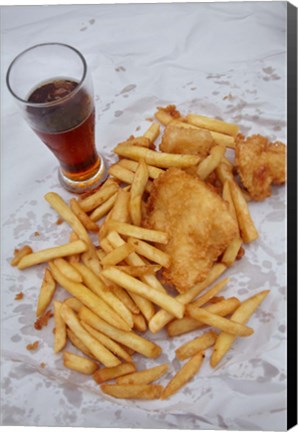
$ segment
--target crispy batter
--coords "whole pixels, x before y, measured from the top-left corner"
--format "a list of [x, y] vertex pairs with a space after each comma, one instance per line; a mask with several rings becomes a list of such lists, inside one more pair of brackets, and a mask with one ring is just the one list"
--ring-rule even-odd
[[48, 325], [48, 322], [51, 317], [53, 317], [53, 312], [49, 310], [47, 311], [35, 321], [34, 326], [34, 327], [36, 330], [40, 330], [44, 327]]
[[169, 153], [184, 154], [197, 154], [205, 157], [209, 154], [210, 150], [215, 144], [215, 143], [209, 131], [192, 128], [186, 128], [177, 126], [173, 124], [169, 124], [165, 129], [160, 147], [161, 151]]
[[35, 341], [34, 343], [30, 344], [29, 343], [26, 347], [26, 349], [30, 351], [38, 349], [39, 345], [39, 341]]
[[229, 243], [237, 236], [237, 225], [228, 210], [227, 204], [216, 192], [202, 181], [186, 173], [182, 169], [170, 168], [154, 181], [152, 191], [147, 204], [147, 213], [143, 224], [147, 227], [167, 232], [169, 236], [169, 244], [159, 247], [171, 256], [171, 264], [169, 268], [163, 270], [163, 277], [169, 283], [175, 286], [179, 292], [184, 292], [191, 288], [194, 284], [205, 279], [213, 264], [226, 248]]
[[282, 143], [278, 141], [270, 143], [268, 139], [260, 135], [254, 135], [245, 139], [241, 135], [236, 138], [236, 146], [235, 159], [237, 171], [244, 186], [247, 190], [252, 199], [260, 201], [271, 195], [271, 185], [282, 184], [286, 182], [286, 146]]
[[173, 119], [177, 119], [181, 117], [181, 116], [180, 112], [176, 109], [176, 105], [172, 104], [165, 107], [158, 107], [158, 109], [162, 110], [169, 114]]
[[23, 292], [20, 292], [16, 294], [15, 299], [15, 300], [19, 301], [17, 300], [22, 300], [24, 296]]

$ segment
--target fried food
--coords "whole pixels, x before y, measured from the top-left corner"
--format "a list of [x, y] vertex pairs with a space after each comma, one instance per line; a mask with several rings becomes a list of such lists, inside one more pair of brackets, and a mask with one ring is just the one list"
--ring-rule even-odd
[[165, 129], [160, 147], [161, 151], [169, 153], [182, 154], [190, 154], [199, 155], [203, 157], [207, 157], [211, 149], [215, 144], [215, 142], [212, 137], [209, 131], [193, 128], [187, 128], [181, 127], [175, 124], [169, 124]]
[[188, 291], [196, 283], [202, 281], [206, 278], [213, 264], [237, 235], [237, 225], [230, 213], [224, 200], [202, 181], [186, 173], [182, 169], [170, 168], [155, 180], [147, 205], [144, 225], [152, 229], [157, 229], [167, 233], [169, 240], [167, 244], [158, 247], [171, 256], [171, 264], [167, 269], [163, 269], [163, 278], [180, 292]]
[[278, 141], [272, 143], [266, 138], [260, 135], [253, 135], [245, 140], [243, 136], [239, 136], [236, 140], [236, 146], [235, 159], [237, 171], [244, 186], [248, 191], [253, 200], [260, 201], [271, 195], [271, 185], [283, 184], [286, 180], [286, 146], [282, 143]]

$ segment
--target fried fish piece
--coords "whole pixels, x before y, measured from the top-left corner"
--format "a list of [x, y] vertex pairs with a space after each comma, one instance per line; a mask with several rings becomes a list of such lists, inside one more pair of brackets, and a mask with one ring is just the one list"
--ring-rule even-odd
[[183, 154], [197, 154], [206, 157], [210, 153], [210, 149], [216, 144], [212, 137], [209, 131], [192, 128], [188, 128], [182, 127], [176, 124], [170, 124], [166, 126], [160, 146], [160, 150], [164, 152], [170, 153]]
[[213, 264], [224, 251], [229, 243], [237, 236], [237, 226], [228, 209], [226, 202], [209, 186], [204, 182], [180, 169], [170, 168], [154, 181], [151, 193], [147, 204], [144, 225], [149, 228], [166, 232], [170, 238], [166, 245], [158, 245], [158, 247], [171, 256], [171, 262], [169, 268], [163, 270], [163, 279], [174, 286], [181, 293], [187, 291], [196, 283], [203, 281], [208, 274]]
[[258, 201], [263, 200], [272, 194], [271, 185], [285, 184], [286, 178], [286, 145], [278, 141], [272, 143], [266, 138], [260, 135], [253, 135], [245, 139], [241, 134], [236, 140], [235, 161], [236, 168], [242, 183], [249, 193], [252, 199]]

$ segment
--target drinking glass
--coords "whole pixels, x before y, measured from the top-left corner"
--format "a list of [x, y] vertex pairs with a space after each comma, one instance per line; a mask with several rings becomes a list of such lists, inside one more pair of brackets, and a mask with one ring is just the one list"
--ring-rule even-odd
[[29, 48], [18, 55], [10, 64], [7, 74], [7, 87], [15, 99], [25, 118], [33, 130], [53, 153], [59, 162], [59, 179], [62, 186], [71, 192], [80, 193], [90, 190], [98, 186], [103, 179], [105, 169], [103, 159], [96, 149], [95, 142], [95, 112], [92, 81], [86, 61], [81, 53], [76, 49], [68, 45], [60, 43], [42, 43]]

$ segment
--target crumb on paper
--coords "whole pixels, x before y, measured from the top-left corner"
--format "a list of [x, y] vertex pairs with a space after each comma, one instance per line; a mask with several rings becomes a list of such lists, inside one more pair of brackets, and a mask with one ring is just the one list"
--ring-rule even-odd
[[153, 122], [154, 119], [151, 117], [147, 117], [149, 118], [144, 119], [149, 122]]
[[138, 131], [141, 129], [140, 125], [139, 127], [138, 125], [135, 130]]
[[37, 350], [39, 346], [39, 341], [35, 341], [34, 343], [30, 344], [29, 343], [26, 347], [27, 350], [32, 351]]
[[35, 238], [36, 237], [40, 236], [40, 232], [39, 231], [35, 231], [34, 234]]
[[57, 225], [61, 225], [63, 223], [63, 219], [60, 217], [59, 217], [56, 222]]
[[41, 362], [40, 365], [40, 367], [44, 369], [46, 367], [46, 363], [45, 362]]
[[52, 331], [53, 334], [57, 333], [56, 332], [56, 327], [54, 327]]
[[16, 294], [15, 299], [16, 300], [18, 301], [23, 299], [24, 295], [23, 292], [20, 292]]
[[53, 312], [51, 311], [46, 311], [43, 315], [36, 320], [34, 324], [34, 328], [37, 330], [41, 330], [44, 327], [48, 325], [48, 322], [51, 317], [53, 317]]

